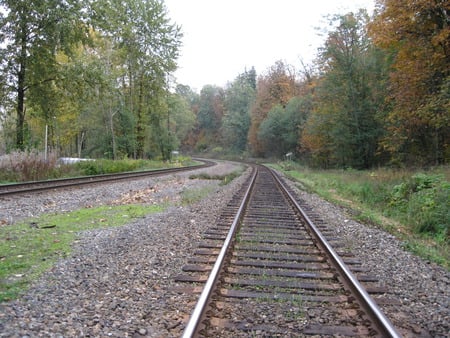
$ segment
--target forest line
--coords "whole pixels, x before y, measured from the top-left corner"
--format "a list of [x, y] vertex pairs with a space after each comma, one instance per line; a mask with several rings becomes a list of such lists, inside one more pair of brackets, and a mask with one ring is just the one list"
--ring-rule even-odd
[[410, 1], [378, 0], [374, 15], [370, 18], [365, 10], [334, 16], [325, 40], [312, 64], [289, 65], [279, 61], [259, 75], [254, 68], [244, 70], [224, 87], [205, 85], [198, 94], [187, 85], [174, 83], [171, 76], [176, 69], [183, 36], [181, 28], [169, 18], [163, 0], [97, 0], [75, 1], [45, 0], [38, 3], [21, 0], [0, 0], [2, 11], [0, 19], [1, 49], [0, 153], [48, 148], [60, 156], [103, 158], [156, 158], [169, 159], [173, 150], [245, 157], [281, 157], [292, 152], [296, 159], [314, 166], [363, 169], [383, 165], [407, 165], [422, 166], [448, 164], [450, 126], [450, 9], [447, 1]]

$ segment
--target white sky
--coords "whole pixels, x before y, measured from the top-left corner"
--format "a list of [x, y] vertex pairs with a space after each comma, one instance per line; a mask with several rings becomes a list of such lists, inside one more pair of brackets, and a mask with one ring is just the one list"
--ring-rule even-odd
[[320, 37], [317, 28], [329, 28], [325, 16], [335, 14], [343, 14], [365, 7], [371, 15], [374, 7], [374, 0], [176, 0], [165, 0], [169, 18], [182, 28], [183, 33], [181, 55], [178, 61], [179, 68], [175, 73], [177, 83], [188, 85], [199, 92], [205, 84], [211, 84], [223, 87], [234, 79], [240, 74], [254, 66], [258, 75], [266, 72], [276, 61], [281, 60], [297, 69], [301, 68], [300, 60], [309, 65], [314, 58], [318, 47], [323, 45], [324, 37]]

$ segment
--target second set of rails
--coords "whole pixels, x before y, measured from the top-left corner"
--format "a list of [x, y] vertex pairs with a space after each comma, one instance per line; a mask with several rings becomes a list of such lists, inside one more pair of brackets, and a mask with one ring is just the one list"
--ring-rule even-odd
[[139, 171], [96, 175], [58, 179], [24, 182], [0, 185], [0, 197], [5, 196], [16, 195], [26, 193], [31, 193], [48, 190], [75, 187], [100, 183], [114, 182], [114, 181], [135, 179], [153, 176], [165, 175], [180, 172], [204, 168], [215, 165], [214, 162], [207, 160], [199, 160], [201, 164], [189, 166]]
[[[378, 291], [365, 289], [355, 276], [355, 272], [364, 279], [364, 271], [354, 259], [339, 255], [321, 231], [326, 231], [315, 225], [311, 218], [311, 211], [301, 206], [291, 188], [272, 170], [264, 166], [255, 166], [247, 181], [224, 209], [218, 221], [205, 233], [195, 255], [191, 257], [176, 280], [181, 284], [192, 285], [193, 292], [199, 294], [198, 301], [185, 327], [183, 337], [190, 337], [305, 336], [356, 336], [401, 337], [368, 293]], [[0, 196], [18, 194], [126, 179], [133, 179], [145, 176], [155, 176], [212, 166], [214, 162], [203, 160], [203, 164], [197, 166], [120, 174], [0, 186]]]

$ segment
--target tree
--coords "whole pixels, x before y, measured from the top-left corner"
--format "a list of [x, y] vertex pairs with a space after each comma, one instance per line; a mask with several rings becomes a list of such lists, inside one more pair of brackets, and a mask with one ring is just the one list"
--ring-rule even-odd
[[231, 152], [236, 153], [241, 153], [246, 150], [248, 132], [250, 125], [250, 109], [255, 97], [256, 83], [256, 73], [253, 67], [250, 72], [245, 72], [237, 77], [228, 87], [225, 92], [225, 111], [222, 126], [222, 135], [223, 143], [228, 145]]
[[317, 113], [315, 110], [309, 117], [306, 122], [303, 134], [301, 136], [301, 147], [308, 153], [311, 158], [310, 164], [324, 168], [329, 168], [331, 165], [333, 157], [332, 149], [331, 134], [332, 125], [331, 114]]
[[198, 150], [205, 150], [214, 146], [220, 146], [220, 129], [222, 125], [222, 120], [224, 113], [224, 91], [221, 87], [210, 85], [205, 85], [202, 89], [200, 93], [198, 111], [197, 115], [198, 133], [199, 134], [196, 146]]
[[196, 117], [194, 113], [191, 109], [189, 101], [179, 94], [175, 93], [169, 95], [167, 100], [168, 104], [168, 130], [173, 137], [173, 148], [176, 149], [180, 147], [182, 143], [188, 136], [190, 132], [194, 129]]
[[376, 152], [382, 129], [378, 114], [382, 111], [384, 91], [376, 87], [377, 83], [382, 82], [386, 72], [385, 60], [384, 55], [371, 45], [366, 32], [366, 26], [368, 19], [367, 13], [362, 10], [357, 13], [333, 17], [338, 23], [334, 31], [330, 32], [324, 46], [320, 52], [321, 71], [322, 75], [316, 90], [316, 104], [313, 115], [320, 116], [312, 116], [305, 135], [304, 145], [308, 146], [317, 159], [325, 157], [321, 154], [326, 154], [328, 164], [332, 164], [342, 167], [368, 168], [376, 163]]
[[310, 95], [293, 97], [284, 108], [280, 105], [275, 106], [268, 114], [267, 118], [261, 123], [258, 135], [259, 139], [265, 140], [267, 147], [267, 154], [280, 157], [289, 152], [296, 152], [300, 149], [298, 144], [307, 119], [312, 109], [312, 99]]
[[[130, 124], [125, 122], [124, 115], [128, 113], [125, 109], [123, 95], [117, 84], [118, 80], [123, 72], [119, 57], [114, 49], [110, 40], [91, 30], [91, 42], [89, 46], [80, 44], [72, 50], [70, 58], [63, 53], [58, 53], [56, 57], [58, 63], [57, 70], [59, 80], [55, 82], [52, 90], [53, 94], [47, 105], [55, 112], [47, 123], [49, 128], [48, 145], [53, 148], [57, 145], [58, 153], [64, 156], [103, 156], [114, 159], [126, 155], [130, 148], [122, 149], [123, 136], [118, 142], [118, 135], [132, 135], [132, 130], [127, 129]], [[31, 114], [30, 121], [39, 120], [39, 115]], [[30, 101], [34, 104], [41, 99], [30, 96]]]
[[197, 116], [200, 128], [204, 129], [210, 132], [214, 132], [218, 131], [221, 125], [221, 121], [223, 114], [223, 103], [224, 93], [222, 88], [215, 86], [210, 85], [206, 85], [201, 89], [200, 95], [199, 110]]
[[[58, 135], [58, 147], [72, 152], [73, 139], [77, 139], [77, 153], [81, 155], [81, 148], [114, 158], [121, 156], [144, 157], [151, 145], [150, 124], [163, 118], [154, 118], [158, 114], [164, 115], [167, 111], [166, 96], [168, 92], [168, 78], [171, 71], [175, 70], [181, 36], [180, 28], [169, 22], [163, 2], [158, 0], [63, 0], [24, 1], [20, 0], [0, 0], [2, 8], [0, 15], [0, 71], [4, 80], [1, 84], [7, 99], [2, 100], [2, 112], [17, 116], [16, 137], [16, 146], [22, 149], [34, 142], [35, 147], [39, 145], [35, 130], [38, 124], [50, 125], [51, 141]], [[15, 102], [15, 115], [9, 101]], [[123, 127], [122, 122], [125, 126], [135, 128], [131, 132]], [[124, 134], [130, 139], [124, 141]]]
[[383, 143], [384, 148], [392, 153], [395, 159], [417, 164], [418, 160], [424, 163], [445, 163], [450, 157], [449, 89], [450, 75], [450, 7], [447, 0], [377, 0], [378, 14], [370, 25], [370, 32], [376, 45], [392, 53], [394, 57], [390, 77], [390, 101], [392, 108], [386, 119], [388, 123], [386, 136]]
[[142, 158], [145, 154], [145, 145], [149, 143], [149, 123], [157, 123], [163, 118], [155, 116], [159, 113], [163, 113], [165, 97], [167, 92], [167, 75], [176, 69], [176, 59], [178, 55], [181, 36], [180, 28], [169, 21], [166, 10], [162, 1], [154, 0], [143, 1], [139, 0], [96, 0], [92, 7], [93, 15], [99, 28], [104, 36], [111, 38], [114, 44], [114, 48], [120, 50], [122, 57], [125, 72], [121, 80], [126, 108], [135, 115], [136, 129], [134, 133], [135, 137], [136, 151], [132, 156]]
[[23, 150], [26, 145], [25, 135], [26, 127], [27, 95], [29, 91], [36, 98], [45, 98], [38, 103], [45, 119], [49, 119], [53, 113], [49, 102], [54, 96], [52, 91], [54, 82], [58, 80], [56, 54], [61, 51], [69, 56], [72, 46], [79, 42], [87, 40], [86, 27], [83, 20], [82, 2], [74, 0], [61, 1], [55, 0], [30, 1], [26, 0], [0, 0], [0, 5], [3, 9], [0, 20], [1, 67], [0, 71], [9, 88], [9, 96], [14, 98], [16, 118], [16, 147]]
[[188, 105], [189, 111], [193, 113], [194, 117], [194, 122], [192, 128], [188, 132], [181, 144], [181, 149], [193, 149], [199, 140], [200, 132], [197, 117], [199, 109], [200, 96], [187, 85], [178, 84], [176, 87], [175, 93], [181, 97]]
[[258, 138], [259, 127], [266, 117], [269, 111], [276, 105], [280, 105], [284, 107], [290, 99], [298, 94], [298, 86], [297, 86], [294, 72], [286, 65], [283, 62], [279, 61], [269, 69], [267, 74], [258, 78], [257, 91], [255, 101], [251, 109], [251, 123], [249, 131], [248, 140], [250, 148], [254, 155], [259, 156], [264, 156], [266, 149], [266, 145], [264, 140]]

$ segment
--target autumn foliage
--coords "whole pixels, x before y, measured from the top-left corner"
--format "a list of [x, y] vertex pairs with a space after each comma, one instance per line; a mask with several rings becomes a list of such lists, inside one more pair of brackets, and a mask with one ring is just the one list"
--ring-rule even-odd
[[258, 136], [259, 128], [262, 122], [267, 116], [271, 108], [277, 105], [285, 106], [291, 98], [295, 96], [298, 92], [298, 86], [295, 80], [295, 75], [284, 62], [278, 61], [273, 67], [269, 69], [267, 75], [260, 77], [257, 84], [257, 96], [254, 104], [251, 110], [251, 122], [248, 139], [250, 148], [253, 154], [260, 156], [264, 156], [266, 146], [263, 139], [262, 141]]
[[[264, 73], [257, 77], [254, 93], [242, 91], [241, 75], [223, 91], [223, 95], [216, 97], [220, 102], [207, 107], [209, 86], [205, 86], [200, 95], [201, 106], [197, 116], [199, 127], [197, 149], [207, 150], [216, 147], [260, 157], [282, 157], [291, 151], [296, 158], [315, 166], [364, 169], [382, 165], [430, 165], [448, 163], [449, 157], [450, 45], [449, 6], [447, 1], [427, 0], [379, 0], [373, 18], [365, 10], [330, 17], [330, 29], [313, 65], [308, 67], [301, 63], [302, 71], [279, 60]], [[248, 131], [246, 148], [242, 135]]]
[[386, 125], [387, 133], [381, 145], [402, 161], [412, 161], [418, 157], [423, 161], [429, 163], [443, 163], [449, 156], [450, 118], [450, 4], [447, 0], [378, 0], [377, 5], [380, 12], [370, 25], [370, 32], [375, 44], [392, 53], [394, 58], [390, 74], [390, 81], [389, 86], [391, 94], [387, 99], [392, 103], [392, 110], [387, 114]]
[[[48, 146], [61, 154], [91, 157], [155, 157], [170, 158], [172, 150], [212, 154], [283, 158], [289, 152], [298, 160], [318, 167], [363, 169], [380, 166], [425, 166], [448, 163], [450, 158], [450, 6], [449, 0], [376, 0], [376, 10], [372, 17], [364, 10], [329, 17], [330, 25], [313, 64], [296, 67], [279, 60], [259, 75], [254, 68], [241, 74], [223, 88], [215, 85], [205, 85], [198, 93], [183, 85], [177, 85], [175, 93], [170, 90], [170, 74], [176, 67], [175, 63], [182, 37], [177, 26], [169, 25], [162, 2], [127, 0], [132, 15], [124, 15], [122, 6], [108, 8], [103, 0], [97, 0], [93, 9], [105, 15], [89, 29], [89, 43], [69, 34], [67, 44], [54, 46], [55, 54], [49, 58], [37, 53], [43, 50], [32, 34], [24, 45], [16, 45], [22, 33], [12, 14], [0, 16], [1, 64], [0, 99], [0, 150], [6, 151], [14, 146], [14, 137], [19, 148], [44, 148], [43, 130], [48, 126]], [[45, 38], [62, 37], [59, 27], [48, 26], [53, 29]], [[62, 22], [67, 32], [73, 21], [69, 14]], [[145, 34], [141, 27], [154, 27], [159, 34]], [[26, 78], [14, 71], [25, 66], [29, 67]], [[16, 1], [1, 1], [14, 13]], [[24, 16], [20, 22], [41, 27], [40, 21], [32, 23]], [[166, 50], [158, 55], [149, 55], [148, 50]], [[19, 1], [27, 6], [33, 2]]]

